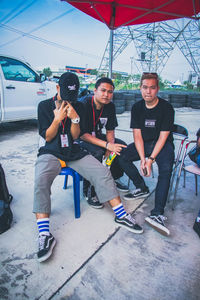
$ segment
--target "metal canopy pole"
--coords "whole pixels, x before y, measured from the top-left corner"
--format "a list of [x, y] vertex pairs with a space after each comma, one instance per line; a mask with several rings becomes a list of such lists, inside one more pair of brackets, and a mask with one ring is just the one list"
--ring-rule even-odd
[[113, 31], [111, 28], [110, 33], [110, 42], [109, 57], [109, 78], [113, 79], [112, 78], [112, 72], [113, 56]]

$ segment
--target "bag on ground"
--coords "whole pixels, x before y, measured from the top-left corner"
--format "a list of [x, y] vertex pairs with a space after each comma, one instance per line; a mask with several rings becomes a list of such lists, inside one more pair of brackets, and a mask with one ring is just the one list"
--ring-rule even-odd
[[0, 163], [0, 234], [6, 231], [10, 228], [13, 219], [13, 215], [10, 206], [13, 196], [10, 194], [9, 193], [6, 182], [5, 175], [4, 171]]

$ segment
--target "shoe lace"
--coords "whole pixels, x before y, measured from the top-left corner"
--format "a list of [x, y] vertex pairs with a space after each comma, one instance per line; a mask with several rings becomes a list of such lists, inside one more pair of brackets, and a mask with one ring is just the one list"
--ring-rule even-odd
[[132, 191], [133, 196], [134, 195], [138, 192], [141, 192], [141, 189], [139, 188]]
[[99, 202], [98, 198], [95, 196], [93, 197], [92, 198], [92, 202]]
[[167, 217], [163, 215], [159, 215], [158, 217], [163, 221], [167, 220]]
[[163, 215], [159, 215], [158, 214], [157, 219], [160, 219], [165, 226], [164, 220], [165, 222], [167, 219], [167, 217]]
[[127, 219], [134, 224], [136, 224], [136, 223], [135, 219], [130, 215], [132, 214], [126, 214], [125, 218]]
[[39, 250], [43, 249], [44, 247], [46, 236], [47, 235], [40, 235], [39, 238]]

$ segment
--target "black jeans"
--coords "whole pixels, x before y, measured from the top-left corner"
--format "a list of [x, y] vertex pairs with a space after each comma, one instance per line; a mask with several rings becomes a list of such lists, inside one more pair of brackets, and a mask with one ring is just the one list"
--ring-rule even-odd
[[[158, 166], [158, 179], [155, 192], [155, 208], [151, 211], [151, 215], [161, 215], [164, 213], [164, 209], [166, 204], [167, 198], [170, 182], [172, 171], [174, 159], [174, 146], [170, 142], [166, 142], [164, 146], [156, 158], [156, 162]], [[146, 186], [145, 182], [143, 178], [136, 167], [132, 162], [140, 160], [137, 150], [134, 143], [130, 143], [127, 148], [123, 150], [121, 154], [118, 158], [119, 163], [121, 167], [126, 174], [132, 181], [136, 188], [144, 189]], [[152, 152], [156, 142], [144, 142], [144, 148], [146, 157], [150, 156]]]

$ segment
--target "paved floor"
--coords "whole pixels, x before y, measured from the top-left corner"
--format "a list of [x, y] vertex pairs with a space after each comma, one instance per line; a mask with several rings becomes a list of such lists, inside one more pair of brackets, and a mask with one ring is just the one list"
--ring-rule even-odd
[[[37, 241], [37, 230], [34, 216], [32, 212], [34, 165], [37, 151], [38, 138], [36, 125], [24, 122], [20, 125], [10, 125], [0, 128], [1, 155], [0, 159], [6, 173], [9, 189], [13, 196], [12, 208], [14, 215], [14, 221], [11, 229], [0, 236], [0, 299], [65, 299], [84, 300], [88, 299], [151, 300], [200, 300], [199, 287], [200, 277], [199, 273], [200, 263], [199, 238], [192, 228], [194, 220], [200, 206], [200, 191], [197, 197], [194, 193], [194, 179], [192, 175], [187, 176], [187, 185], [184, 190], [180, 181], [177, 203], [175, 211], [171, 211], [171, 204], [167, 204], [166, 213], [168, 220], [168, 226], [171, 232], [171, 236], [167, 238], [162, 236], [144, 223], [144, 219], [153, 206], [154, 192], [144, 201], [140, 199], [136, 201], [123, 201], [124, 205], [129, 212], [137, 211], [135, 216], [139, 224], [144, 225], [144, 233], [139, 236], [116, 226], [113, 213], [109, 206], [101, 210], [95, 210], [89, 207], [82, 197], [81, 202], [81, 219], [74, 219], [72, 183], [70, 178], [68, 191], [62, 190], [63, 176], [57, 176], [52, 188], [52, 205], [51, 230], [57, 241], [55, 250], [50, 260], [41, 264], [36, 261]], [[190, 133], [190, 137], [194, 138], [196, 131], [199, 127], [199, 110], [185, 109], [180, 109], [176, 111], [177, 122], [187, 127]], [[126, 112], [118, 117], [120, 130], [129, 128], [129, 122], [130, 114]], [[117, 131], [117, 136], [125, 140], [129, 143], [132, 139], [132, 134], [124, 131]], [[148, 184], [152, 192], [155, 187], [156, 176], [153, 178], [148, 178]], [[127, 182], [126, 175], [122, 179]], [[157, 171], [155, 166], [155, 175]]]

